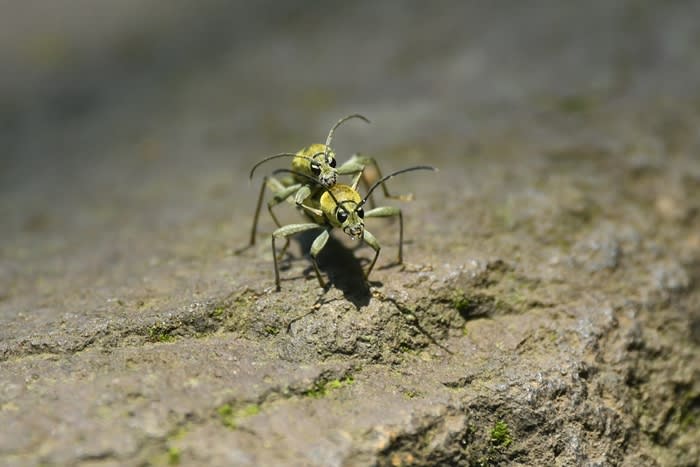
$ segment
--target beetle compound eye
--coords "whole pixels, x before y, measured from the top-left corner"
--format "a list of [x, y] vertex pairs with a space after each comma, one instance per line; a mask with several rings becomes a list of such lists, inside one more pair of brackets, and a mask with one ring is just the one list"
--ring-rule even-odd
[[364, 218], [364, 211], [362, 207], [359, 207], [356, 211], [357, 215], [361, 218]]
[[333, 168], [337, 167], [336, 166], [336, 162], [335, 158], [331, 157], [329, 157], [328, 160], [328, 165]]
[[345, 222], [347, 220], [348, 214], [343, 210], [338, 210], [336, 216], [338, 221], [341, 223]]
[[321, 167], [316, 163], [312, 163], [310, 166], [311, 172], [315, 175], [319, 175], [321, 172]]

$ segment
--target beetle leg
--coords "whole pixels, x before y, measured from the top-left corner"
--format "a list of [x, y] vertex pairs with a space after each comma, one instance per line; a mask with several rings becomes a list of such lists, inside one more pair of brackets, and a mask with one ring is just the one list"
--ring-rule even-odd
[[274, 193], [274, 198], [267, 203], [269, 214], [278, 227], [282, 227], [272, 209], [273, 207], [285, 200], [299, 189], [301, 185], [297, 184], [286, 186], [279, 180], [274, 177], [267, 176], [263, 178], [260, 189], [252, 224], [250, 239], [248, 247], [253, 246], [256, 240], [259, 217], [266, 186]]
[[369, 276], [378, 258], [381, 247], [376, 238], [369, 231], [365, 229], [364, 232], [363, 239], [370, 247], [374, 249], [375, 255], [368, 268], [364, 275], [365, 280], [367, 281], [369, 280]]
[[327, 228], [316, 238], [312, 244], [310, 251], [311, 256], [313, 264], [319, 284], [323, 288], [327, 287], [323, 280], [317, 262], [317, 256], [320, 252], [325, 246], [329, 238], [330, 229]]
[[[296, 184], [289, 186], [280, 186], [273, 183], [267, 184], [274, 193], [273, 199], [268, 202], [268, 210], [277, 227], [282, 227], [272, 210], [273, 207], [288, 199], [292, 195], [298, 192], [302, 188], [302, 184]], [[270, 176], [270, 181], [273, 180], [278, 183], [280, 182]]]
[[[373, 181], [369, 179], [364, 169], [371, 166], [375, 172], [376, 181], [382, 178], [382, 173], [376, 160], [372, 157], [366, 156], [357, 153], [352, 155], [350, 159], [344, 163], [338, 168], [337, 173], [343, 175], [357, 174], [353, 179], [352, 186], [356, 190], [361, 180], [367, 190]], [[399, 195], [394, 195], [389, 192], [387, 185], [384, 182], [381, 187], [385, 198], [403, 201], [411, 201], [414, 194], [410, 193]], [[372, 196], [369, 201], [371, 207], [376, 207], [375, 203]]]
[[[386, 206], [382, 207], [378, 207], [370, 210], [365, 213], [365, 218], [374, 217], [391, 217], [398, 216], [399, 220], [399, 235], [398, 264], [402, 264], [403, 260], [403, 254], [402, 250], [403, 242], [403, 219], [401, 209], [396, 207], [390, 206]], [[367, 233], [365, 229], [365, 237]]]
[[[376, 180], [380, 180], [383, 176], [378, 164], [374, 158], [357, 154], [350, 159], [354, 159], [365, 167], [372, 167], [376, 173]], [[403, 201], [409, 201], [413, 200], [413, 194], [411, 193], [396, 195], [391, 194], [388, 189], [387, 184], [383, 183], [381, 186], [385, 198]], [[375, 180], [369, 180], [364, 172], [362, 179], [366, 188], [368, 188]]]
[[295, 204], [299, 207], [301, 207], [303, 202], [311, 195], [311, 189], [308, 185], [304, 185], [299, 187], [295, 194], [294, 199]]
[[280, 291], [281, 290], [279, 274], [278, 259], [275, 240], [278, 238], [285, 238], [286, 242], [284, 249], [288, 246], [290, 236], [301, 232], [313, 229], [317, 229], [321, 226], [315, 223], [306, 223], [304, 224], [292, 224], [281, 227], [275, 230], [272, 234], [271, 238], [272, 248], [274, 267], [276, 291]]

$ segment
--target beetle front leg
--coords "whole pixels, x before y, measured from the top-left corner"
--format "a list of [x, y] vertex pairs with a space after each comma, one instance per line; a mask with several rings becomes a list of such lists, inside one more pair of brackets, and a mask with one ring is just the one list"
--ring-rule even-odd
[[330, 229], [326, 229], [316, 238], [312, 244], [310, 251], [312, 261], [320, 287], [325, 288], [327, 284], [323, 281], [321, 273], [317, 263], [317, 256], [320, 252], [325, 246], [329, 238]]
[[298, 207], [301, 207], [303, 202], [311, 195], [311, 188], [307, 185], [303, 185], [296, 191], [294, 199], [295, 203]]
[[381, 247], [375, 236], [365, 229], [363, 235], [363, 239], [370, 247], [374, 249], [375, 255], [368, 268], [364, 275], [365, 280], [368, 282], [369, 280], [369, 276], [378, 258], [381, 248]]
[[307, 223], [303, 224], [292, 224], [285, 226], [279, 228], [273, 232], [271, 238], [274, 267], [276, 291], [280, 291], [281, 290], [279, 274], [278, 259], [275, 240], [278, 238], [285, 238], [286, 242], [284, 250], [288, 244], [290, 236], [307, 230], [316, 229], [320, 227], [318, 224], [312, 223]]
[[269, 177], [267, 181], [267, 186], [273, 194], [273, 197], [267, 204], [270, 215], [278, 227], [282, 226], [279, 222], [275, 214], [273, 213], [272, 208], [285, 201], [291, 196], [296, 194], [301, 189], [302, 185], [298, 183], [290, 185], [286, 185], [273, 177]]
[[337, 168], [337, 173], [340, 175], [351, 175], [361, 173], [367, 164], [367, 162], [370, 158], [363, 157], [358, 154], [353, 154], [350, 159], [349, 159]]
[[[403, 254], [402, 250], [403, 242], [403, 218], [401, 209], [393, 206], [385, 206], [383, 207], [378, 207], [370, 210], [365, 213], [365, 218], [374, 217], [391, 217], [398, 216], [399, 220], [399, 242], [398, 257], [397, 261], [399, 265], [403, 263]], [[368, 233], [365, 229], [365, 235]]]

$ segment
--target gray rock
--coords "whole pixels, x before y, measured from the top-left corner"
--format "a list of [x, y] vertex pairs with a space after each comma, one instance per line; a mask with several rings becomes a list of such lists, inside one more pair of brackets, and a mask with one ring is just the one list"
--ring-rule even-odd
[[[66, 11], [89, 9], [81, 0], [64, 0], [32, 30], [25, 7], [7, 8], [0, 21], [8, 38], [0, 53], [9, 70], [0, 82], [0, 220], [0, 464], [7, 465], [698, 465], [700, 461], [700, 291], [700, 160], [698, 156], [698, 3], [500, 2], [499, 6], [452, 2], [257, 2], [255, 6], [205, 0], [196, 8], [158, 2], [146, 13], [139, 2], [122, 2], [108, 15], [89, 15], [81, 22], [62, 22]], [[383, 246], [368, 288], [360, 276], [372, 253], [337, 235], [319, 257], [332, 285], [320, 290], [308, 258], [309, 238], [296, 238], [282, 264], [282, 292], [275, 293], [269, 235], [275, 225], [263, 211], [257, 243], [244, 251], [263, 170], [249, 183], [249, 168], [263, 156], [322, 142], [330, 124], [353, 111], [368, 115], [372, 125], [344, 124], [333, 142], [340, 160], [357, 151], [376, 156], [384, 173], [415, 164], [435, 164], [441, 172], [405, 174], [388, 182], [395, 193], [414, 193], [415, 201], [403, 203], [376, 195], [378, 203], [402, 206], [405, 224], [404, 265], [396, 266], [398, 222], [368, 219], [367, 224]], [[284, 223], [300, 222], [296, 209], [282, 205], [277, 212]]]

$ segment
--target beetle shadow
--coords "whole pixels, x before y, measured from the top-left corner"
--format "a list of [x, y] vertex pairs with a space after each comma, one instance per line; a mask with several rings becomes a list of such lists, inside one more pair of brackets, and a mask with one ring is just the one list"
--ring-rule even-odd
[[[357, 309], [361, 308], [369, 304], [371, 293], [370, 289], [364, 278], [364, 272], [362, 263], [354, 254], [352, 249], [348, 249], [331, 234], [326, 244], [317, 257], [319, 268], [327, 277], [330, 285], [340, 289], [347, 300], [354, 304]], [[313, 242], [322, 230], [316, 229], [304, 232], [296, 236], [295, 240], [300, 244], [302, 254], [310, 259], [310, 249]], [[311, 275], [315, 277], [312, 264], [305, 271], [305, 275]]]

